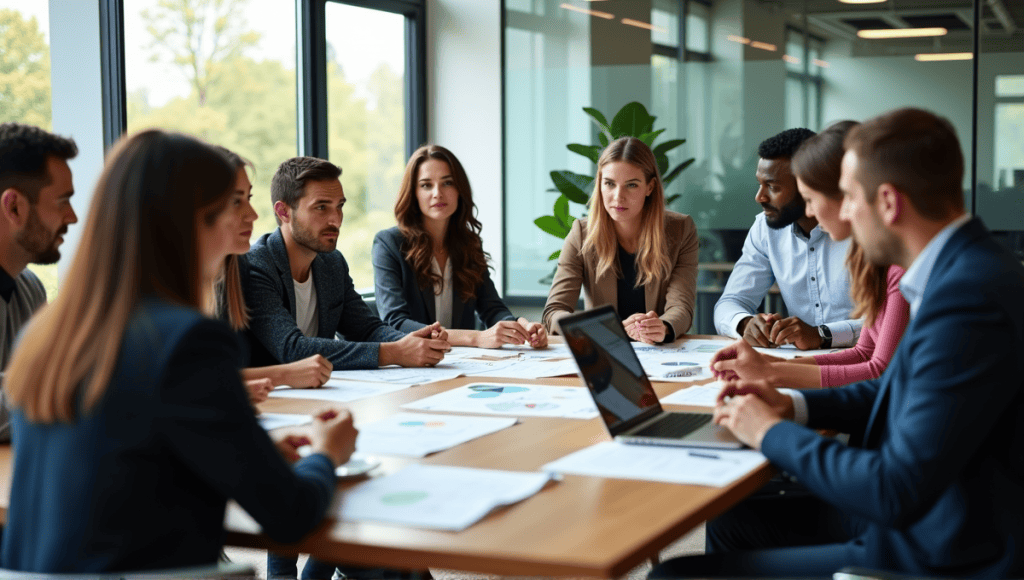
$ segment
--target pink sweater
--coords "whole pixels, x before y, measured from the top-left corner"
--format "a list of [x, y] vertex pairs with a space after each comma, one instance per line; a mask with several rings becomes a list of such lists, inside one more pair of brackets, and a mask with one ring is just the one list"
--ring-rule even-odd
[[825, 388], [838, 386], [875, 378], [882, 374], [893, 355], [902, 337], [909, 320], [909, 305], [899, 291], [899, 281], [906, 270], [894, 265], [888, 269], [886, 297], [872, 327], [863, 330], [856, 346], [839, 352], [813, 357], [820, 367], [821, 386]]

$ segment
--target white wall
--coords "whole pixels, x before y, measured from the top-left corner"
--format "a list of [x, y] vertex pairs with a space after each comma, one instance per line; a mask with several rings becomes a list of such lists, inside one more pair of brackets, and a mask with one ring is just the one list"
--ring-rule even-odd
[[479, 218], [483, 225], [482, 235], [484, 248], [492, 257], [494, 283], [501, 293], [504, 257], [502, 250], [502, 193], [503, 189], [501, 111], [501, 32], [500, 3], [496, 1], [466, 0], [427, 0], [427, 83], [428, 137], [432, 142], [449, 148], [460, 160], [467, 172], [472, 185]]
[[79, 149], [77, 157], [68, 163], [72, 171], [75, 194], [72, 199], [72, 205], [79, 219], [78, 224], [70, 225], [61, 250], [62, 256], [58, 264], [58, 276], [61, 282], [78, 246], [94, 187], [103, 166], [103, 126], [100, 57], [99, 2], [68, 2], [64, 0], [49, 0], [52, 101], [52, 124], [54, 133], [74, 138]]

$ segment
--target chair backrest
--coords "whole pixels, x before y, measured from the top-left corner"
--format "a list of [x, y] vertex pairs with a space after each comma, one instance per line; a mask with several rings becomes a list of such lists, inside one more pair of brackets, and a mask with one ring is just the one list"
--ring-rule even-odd
[[255, 570], [252, 566], [238, 563], [226, 562], [211, 565], [176, 569], [111, 573], [44, 574], [0, 569], [0, 580], [158, 580], [175, 580], [180, 579], [201, 580], [253, 580], [257, 577]]

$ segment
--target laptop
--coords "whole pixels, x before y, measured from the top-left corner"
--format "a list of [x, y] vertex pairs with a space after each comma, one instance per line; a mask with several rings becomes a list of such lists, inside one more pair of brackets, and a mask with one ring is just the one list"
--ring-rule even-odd
[[616, 312], [610, 304], [578, 314], [565, 317], [558, 321], [561, 332], [577, 364], [581, 379], [588, 388], [609, 433], [615, 440], [631, 444], [728, 449], [738, 449], [745, 446], [729, 430], [712, 422], [712, 414], [669, 412], [664, 411]]

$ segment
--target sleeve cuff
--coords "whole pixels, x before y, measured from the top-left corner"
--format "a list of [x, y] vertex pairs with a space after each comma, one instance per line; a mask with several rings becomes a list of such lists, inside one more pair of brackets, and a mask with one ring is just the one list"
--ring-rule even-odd
[[787, 395], [791, 398], [794, 410], [794, 415], [793, 422], [797, 424], [807, 426], [809, 419], [809, 413], [805, 396], [799, 390], [789, 389], [779, 389], [779, 392]]
[[729, 331], [726, 335], [732, 338], [740, 338], [740, 335], [738, 331], [738, 326], [744, 319], [752, 316], [750, 313], [742, 312], [735, 315], [730, 322], [727, 330]]
[[832, 343], [832, 347], [847, 347], [855, 345], [859, 337], [859, 328], [850, 322], [839, 322], [829, 323], [825, 325], [829, 328], [833, 338]]

